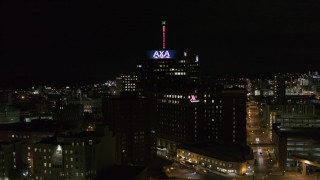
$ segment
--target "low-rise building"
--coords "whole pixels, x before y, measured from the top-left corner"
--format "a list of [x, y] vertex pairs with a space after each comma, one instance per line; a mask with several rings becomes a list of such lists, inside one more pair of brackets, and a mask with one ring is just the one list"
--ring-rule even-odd
[[233, 173], [241, 175], [250, 173], [253, 171], [253, 167], [250, 167], [251, 161], [249, 164], [249, 161], [253, 160], [253, 156], [252, 151], [248, 146], [243, 147], [238, 145], [224, 145], [196, 146], [180, 146], [177, 150], [177, 159], [181, 163], [195, 167], [212, 172], [217, 171], [225, 173]]
[[81, 179], [85, 180], [91, 179], [95, 179], [99, 173], [109, 166], [114, 165], [115, 161], [115, 140], [111, 132], [107, 129], [103, 132], [93, 131], [74, 134], [60, 135], [44, 139], [34, 145], [34, 154], [33, 158], [34, 168], [34, 178], [39, 180], [44, 179]]

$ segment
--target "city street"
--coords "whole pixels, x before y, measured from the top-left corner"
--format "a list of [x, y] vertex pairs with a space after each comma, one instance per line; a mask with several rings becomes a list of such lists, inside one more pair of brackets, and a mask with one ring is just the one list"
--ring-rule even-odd
[[258, 107], [256, 101], [250, 100], [247, 104], [247, 139], [248, 143], [251, 147], [253, 149], [254, 157], [253, 165], [254, 169], [254, 179], [265, 179], [269, 177], [276, 170], [277, 166], [277, 162], [274, 156], [273, 151], [274, 153], [273, 146], [271, 140], [271, 132], [264, 123], [261, 119], [260, 111]]
[[256, 102], [251, 100], [247, 104], [247, 140], [249, 144], [267, 144], [271, 143], [271, 132], [267, 125], [263, 122], [262, 123], [259, 107], [258, 109], [257, 104]]
[[269, 126], [263, 122], [257, 104], [254, 100], [250, 100], [247, 104], [247, 141], [253, 150], [254, 156], [254, 161], [253, 165], [254, 169], [254, 175], [251, 179], [271, 179], [269, 180], [278, 179], [320, 179], [320, 174], [316, 173], [306, 176], [302, 176], [302, 174], [294, 170], [287, 170], [284, 174], [279, 169], [277, 160], [274, 154], [274, 145], [271, 140], [272, 138], [271, 129], [268, 129]]

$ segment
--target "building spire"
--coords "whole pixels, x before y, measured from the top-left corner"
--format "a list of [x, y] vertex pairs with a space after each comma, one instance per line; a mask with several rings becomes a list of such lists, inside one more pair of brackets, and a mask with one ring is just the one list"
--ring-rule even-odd
[[166, 49], [166, 21], [162, 21], [162, 48], [165, 49]]

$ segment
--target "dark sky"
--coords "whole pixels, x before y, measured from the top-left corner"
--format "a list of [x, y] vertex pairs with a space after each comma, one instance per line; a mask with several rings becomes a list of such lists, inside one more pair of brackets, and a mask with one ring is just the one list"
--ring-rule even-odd
[[161, 49], [161, 20], [167, 20], [167, 49], [190, 49], [199, 53], [203, 73], [263, 73], [283, 71], [303, 71], [320, 69], [320, 20], [320, 2], [316, 0], [310, 0], [264, 1], [254, 2], [247, 0], [242, 1], [224, 0], [200, 2], [187, 0], [168, 3], [164, 1], [113, 2], [109, 1], [66, 1], [36, 0], [26, 1], [6, 0], [0, 4], [1, 12], [1, 48], [0, 53], [1, 67], [0, 76], [1, 83], [57, 82], [84, 81], [96, 79], [109, 79], [121, 73], [133, 71], [137, 61], [146, 49]]

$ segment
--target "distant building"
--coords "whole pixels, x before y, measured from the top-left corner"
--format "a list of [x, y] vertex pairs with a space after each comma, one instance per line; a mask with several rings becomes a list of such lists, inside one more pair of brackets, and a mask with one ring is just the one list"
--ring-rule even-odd
[[[101, 112], [102, 106], [102, 99], [100, 98], [83, 98], [79, 100], [77, 99], [70, 99], [69, 102], [70, 105], [82, 105], [83, 107], [83, 113], [89, 115], [91, 119], [96, 120], [100, 120], [102, 117], [102, 110]], [[80, 112], [80, 116], [81, 118], [81, 114]]]
[[0, 124], [2, 124], [15, 123], [20, 122], [20, 110], [17, 109], [11, 106], [7, 105], [0, 105]]
[[274, 99], [275, 103], [279, 104], [283, 104], [285, 103], [286, 95], [285, 97], [286, 89], [285, 79], [284, 75], [280, 74], [276, 74], [274, 77]]
[[315, 106], [312, 104], [264, 104], [262, 110], [262, 115], [263, 121], [265, 121], [272, 128], [272, 124], [283, 120], [280, 119], [286, 119], [315, 119], [316, 114], [315, 113]]
[[57, 106], [54, 112], [53, 117], [54, 120], [61, 122], [68, 125], [74, 125], [76, 126], [81, 124], [83, 120], [84, 116], [84, 105], [82, 104], [68, 104], [66, 105], [57, 105]]
[[116, 78], [117, 82], [116, 80], [117, 85], [117, 89], [119, 93], [117, 94], [120, 94], [120, 92], [136, 92], [138, 90], [137, 87], [138, 78], [137, 75], [131, 74], [130, 76], [129, 74], [127, 75], [121, 74], [121, 76]]
[[114, 160], [115, 154], [115, 141], [110, 132], [106, 129], [105, 133], [93, 132], [83, 132], [75, 134], [64, 135], [60, 135], [45, 139], [35, 144], [33, 149], [34, 153], [33, 162], [34, 160], [34, 175], [35, 179], [75, 179], [92, 180], [96, 178], [99, 173], [100, 173], [109, 166], [114, 165], [115, 159]]

